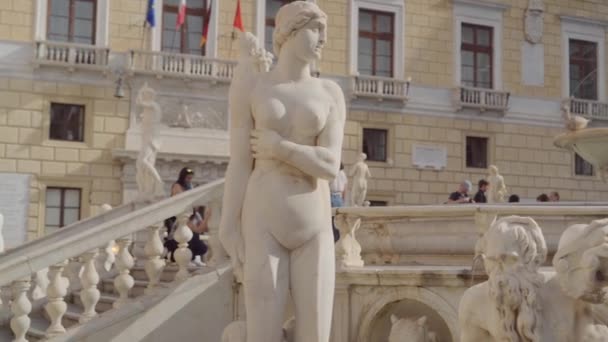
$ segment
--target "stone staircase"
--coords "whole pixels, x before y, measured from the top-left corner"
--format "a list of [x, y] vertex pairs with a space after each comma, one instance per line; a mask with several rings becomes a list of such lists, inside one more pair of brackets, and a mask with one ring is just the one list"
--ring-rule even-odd
[[[0, 341], [77, 341], [70, 337], [71, 333], [80, 333], [86, 326], [99, 328], [99, 322], [131, 312], [156, 299], [171, 296], [171, 291], [191, 281], [194, 276], [212, 272], [227, 260], [217, 237], [223, 189], [223, 180], [219, 180], [182, 194], [155, 202], [126, 204], [96, 216], [80, 221], [42, 238], [32, 241], [0, 255]], [[211, 267], [192, 267], [190, 261], [191, 253], [187, 246], [192, 234], [187, 224], [192, 208], [199, 205], [206, 205], [219, 214], [209, 222], [209, 251]], [[175, 253], [176, 264], [165, 264], [161, 233], [164, 219], [172, 216], [178, 217], [178, 227], [174, 236], [179, 245]]]
[[[114, 303], [118, 300], [119, 295], [114, 283], [114, 273], [109, 273], [106, 278], [100, 280], [97, 288], [100, 292], [100, 296], [95, 308], [100, 317], [106, 315], [110, 315], [118, 308], [114, 308]], [[34, 308], [30, 314], [31, 324], [26, 335], [27, 341], [46, 341], [46, 331], [51, 323], [51, 319], [46, 312], [43, 305], [48, 301], [43, 300], [35, 304]], [[83, 314], [85, 307], [81, 298], [81, 290], [77, 289], [67, 294], [64, 298], [68, 308], [62, 318], [62, 325], [68, 331], [72, 328], [82, 324]], [[139, 265], [132, 268], [130, 273], [134, 279], [133, 286], [129, 292], [129, 299], [135, 302], [147, 295], [146, 290], [149, 284], [144, 266]], [[174, 286], [174, 280], [179, 268], [177, 264], [173, 264], [165, 267], [160, 277], [160, 281], [157, 287], [166, 288]], [[10, 341], [14, 338], [9, 326], [0, 327], [0, 341]], [[191, 273], [201, 273], [207, 271], [207, 267], [200, 267], [191, 266], [187, 269]]]

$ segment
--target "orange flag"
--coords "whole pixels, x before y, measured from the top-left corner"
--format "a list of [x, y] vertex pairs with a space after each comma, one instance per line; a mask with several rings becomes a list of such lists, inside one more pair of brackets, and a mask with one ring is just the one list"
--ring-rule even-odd
[[206, 43], [208, 39], [208, 34], [210, 21], [211, 17], [212, 2], [211, 0], [204, 16], [204, 25], [201, 39], [200, 43], [200, 47], [203, 47]]
[[241, 11], [240, 0], [237, 0], [237, 5], [234, 19], [233, 26], [235, 28], [242, 32], [244, 32], [244, 29], [242, 20]]

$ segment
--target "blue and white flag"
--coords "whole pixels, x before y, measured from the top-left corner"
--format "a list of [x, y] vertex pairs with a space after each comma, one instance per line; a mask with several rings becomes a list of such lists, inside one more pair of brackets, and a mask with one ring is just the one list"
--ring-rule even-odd
[[155, 17], [154, 0], [148, 0], [148, 3], [146, 17], [146, 24], [150, 27], [154, 27], [155, 25]]

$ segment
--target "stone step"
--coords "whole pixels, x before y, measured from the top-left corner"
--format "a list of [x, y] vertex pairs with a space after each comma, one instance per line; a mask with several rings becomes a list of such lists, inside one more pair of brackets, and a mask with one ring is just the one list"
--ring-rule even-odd
[[[148, 281], [139, 280], [135, 280], [133, 288], [130, 290], [129, 297], [135, 298], [144, 295], [145, 290], [148, 285]], [[111, 279], [105, 279], [99, 284], [99, 288], [101, 292], [109, 295], [114, 295], [118, 296], [119, 295], [115, 288], [114, 281]]]
[[[173, 263], [169, 263], [164, 269], [161, 275], [160, 281], [168, 283], [174, 281], [175, 275], [179, 269], [178, 265]], [[138, 265], [131, 270], [131, 274], [135, 280], [147, 281], [148, 279], [143, 266]], [[190, 273], [201, 270], [206, 268], [204, 265], [203, 267], [197, 266], [192, 266], [187, 268]]]

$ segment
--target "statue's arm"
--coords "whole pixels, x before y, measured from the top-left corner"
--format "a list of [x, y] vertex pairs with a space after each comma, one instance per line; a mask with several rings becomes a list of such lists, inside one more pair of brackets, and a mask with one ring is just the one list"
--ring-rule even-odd
[[[469, 342], [492, 341], [492, 338], [488, 332], [476, 324], [473, 313], [480, 308], [480, 302], [475, 295], [477, 292], [470, 289], [466, 291], [461, 299], [458, 310], [458, 314], [460, 330], [460, 342]], [[475, 287], [471, 289], [476, 289]]]
[[249, 138], [253, 125], [250, 109], [250, 100], [235, 88], [230, 95], [230, 121], [229, 125], [230, 153], [230, 158], [225, 177], [223, 208], [220, 222], [219, 237], [222, 244], [234, 262], [243, 262], [243, 243], [240, 224], [241, 214], [246, 190], [253, 164], [253, 160], [250, 148]]
[[277, 144], [276, 154], [278, 158], [286, 163], [291, 165], [312, 176], [329, 180], [333, 180], [337, 175], [339, 171], [341, 151], [344, 132], [345, 118], [346, 114], [344, 96], [341, 88], [334, 82], [327, 81], [326, 88], [329, 93], [335, 101], [332, 111], [328, 117], [326, 124], [324, 128], [317, 138], [317, 146], [302, 145], [283, 139]]

